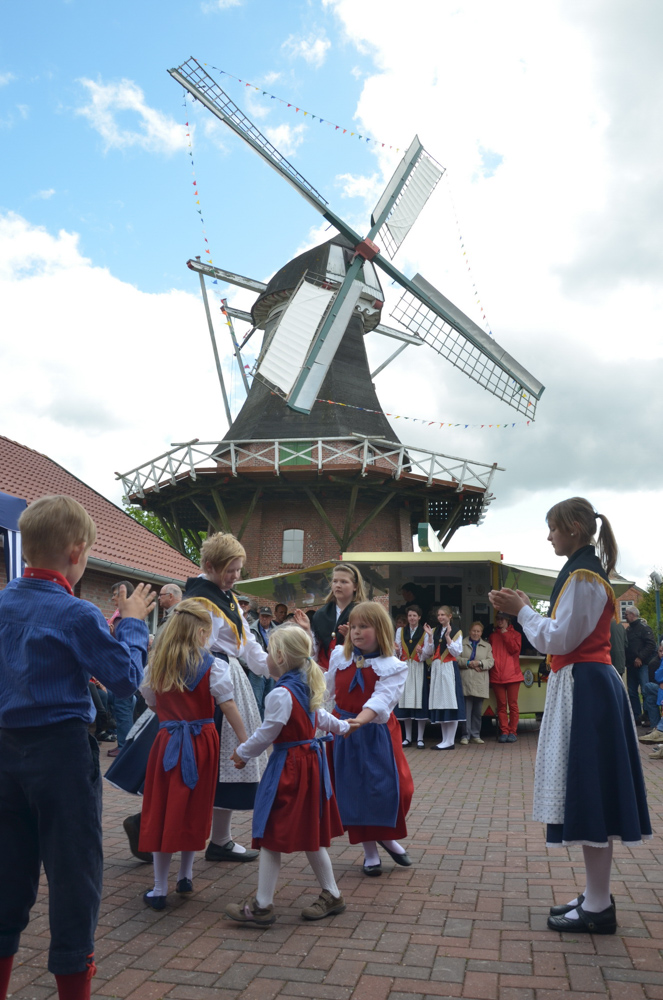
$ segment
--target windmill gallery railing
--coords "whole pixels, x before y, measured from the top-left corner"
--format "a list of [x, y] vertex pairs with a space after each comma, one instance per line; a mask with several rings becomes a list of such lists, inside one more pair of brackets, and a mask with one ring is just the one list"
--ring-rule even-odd
[[442, 454], [421, 448], [376, 438], [354, 435], [348, 438], [333, 438], [272, 440], [244, 440], [217, 442], [201, 442], [197, 440], [175, 445], [173, 449], [130, 471], [115, 474], [123, 483], [125, 495], [143, 497], [146, 491], [158, 492], [168, 484], [174, 485], [185, 476], [196, 481], [198, 473], [227, 472], [236, 478], [239, 474], [271, 469], [277, 477], [283, 469], [290, 471], [307, 466], [321, 472], [326, 468], [351, 465], [359, 467], [365, 477], [369, 466], [388, 471], [394, 480], [400, 480], [404, 474], [421, 476], [429, 487], [434, 484], [454, 486], [457, 493], [471, 486], [488, 494], [495, 471], [505, 471], [498, 466]]

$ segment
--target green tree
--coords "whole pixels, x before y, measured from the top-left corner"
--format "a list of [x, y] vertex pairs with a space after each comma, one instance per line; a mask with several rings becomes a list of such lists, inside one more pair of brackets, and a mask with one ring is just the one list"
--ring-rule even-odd
[[[123, 498], [123, 507], [130, 516], [168, 544], [174, 547], [170, 536], [159, 519], [155, 514], [140, 507], [131, 505], [126, 498]], [[184, 543], [187, 557], [195, 563], [199, 565], [199, 550], [188, 537], [184, 536]], [[198, 536], [201, 544], [206, 536], [206, 532], [198, 532]]]
[[656, 634], [657, 628], [656, 605], [655, 589], [650, 579], [646, 592], [638, 606], [638, 611], [641, 617], [644, 618]]

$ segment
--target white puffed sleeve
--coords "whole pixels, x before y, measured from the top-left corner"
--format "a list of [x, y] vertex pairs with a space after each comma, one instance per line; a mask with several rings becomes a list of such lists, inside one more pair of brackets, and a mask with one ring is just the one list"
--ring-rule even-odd
[[402, 627], [400, 627], [396, 630], [395, 637], [395, 656], [400, 657], [402, 653]]
[[565, 655], [578, 647], [594, 630], [609, 598], [603, 584], [596, 580], [581, 579], [572, 573], [558, 602], [555, 619], [542, 616], [527, 605], [522, 608], [518, 615], [518, 620], [531, 644], [538, 650], [555, 655]]
[[149, 678], [147, 676], [141, 685], [139, 689], [145, 701], [149, 708], [155, 709], [156, 705], [156, 695], [149, 682]]
[[433, 635], [426, 632], [422, 648], [422, 659], [425, 660], [431, 658], [435, 650]]
[[455, 659], [462, 654], [463, 642], [463, 637], [462, 632], [459, 631], [454, 638], [447, 642], [447, 648]]
[[287, 688], [278, 686], [265, 697], [265, 717], [261, 725], [248, 740], [237, 748], [237, 755], [244, 761], [257, 757], [269, 747], [279, 735], [285, 724], [289, 721], [292, 710], [292, 698]]
[[216, 702], [219, 705], [227, 701], [234, 699], [234, 687], [229, 663], [227, 661], [215, 658], [210, 670], [210, 691]]
[[387, 722], [391, 713], [401, 697], [405, 686], [408, 672], [408, 666], [407, 661], [401, 661], [394, 657], [382, 657], [369, 662], [378, 678], [375, 688], [371, 697], [362, 706], [377, 713], [373, 722], [383, 724]]
[[316, 727], [325, 732], [330, 732], [336, 735], [344, 735], [350, 728], [349, 723], [334, 716], [325, 710], [321, 708], [316, 712]]

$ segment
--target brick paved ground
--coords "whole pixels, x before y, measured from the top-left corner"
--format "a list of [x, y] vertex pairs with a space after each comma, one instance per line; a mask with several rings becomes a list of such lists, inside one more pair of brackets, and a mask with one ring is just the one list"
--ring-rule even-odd
[[[581, 882], [581, 850], [545, 850], [541, 825], [529, 822], [536, 735], [530, 728], [515, 745], [469, 746], [444, 754], [407, 750], [416, 783], [408, 847], [416, 865], [406, 870], [383, 860], [384, 876], [371, 880], [361, 874], [359, 850], [340, 839], [331, 849], [336, 874], [348, 905], [345, 914], [317, 923], [302, 922], [298, 911], [317, 896], [317, 887], [302, 855], [287, 858], [275, 901], [280, 919], [269, 929], [233, 925], [221, 916], [225, 904], [247, 895], [256, 885], [257, 865], [207, 864], [200, 855], [194, 867], [195, 895], [183, 900], [172, 893], [166, 913], [147, 911], [140, 897], [151, 884], [151, 869], [135, 861], [129, 853], [120, 823], [135, 801], [109, 787], [105, 788], [105, 887], [97, 939], [98, 974], [92, 984], [96, 997], [136, 1000], [278, 1000], [426, 1000], [442, 997], [513, 1000], [587, 1000], [602, 995], [619, 1000], [663, 999], [663, 916], [659, 836], [642, 849], [616, 848], [613, 890], [618, 906], [619, 932], [615, 937], [561, 936], [544, 928], [549, 905], [572, 898]], [[45, 1000], [54, 995], [54, 981], [46, 971], [48, 934], [47, 892], [44, 886], [20, 950], [12, 981], [13, 996], [25, 1000]], [[663, 829], [663, 765], [642, 753], [655, 831]], [[247, 844], [250, 824], [244, 820], [236, 826], [237, 838]]]

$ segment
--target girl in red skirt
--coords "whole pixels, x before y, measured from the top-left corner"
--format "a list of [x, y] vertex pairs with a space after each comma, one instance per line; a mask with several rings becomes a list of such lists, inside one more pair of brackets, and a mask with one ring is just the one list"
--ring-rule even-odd
[[215, 659], [205, 648], [212, 632], [209, 601], [193, 598], [181, 602], [156, 640], [141, 691], [147, 704], [156, 711], [160, 726], [148, 760], [139, 842], [139, 851], [153, 853], [154, 889], [144, 894], [144, 903], [157, 911], [166, 907], [169, 867], [173, 851], [181, 851], [181, 859], [176, 891], [183, 895], [193, 892], [192, 873], [194, 852], [204, 849], [210, 830], [219, 763], [219, 739], [213, 718], [216, 701], [241, 741], [246, 739], [246, 732], [232, 696], [227, 663]]
[[335, 701], [337, 714], [361, 727], [349, 741], [334, 740], [333, 761], [337, 802], [343, 824], [353, 844], [361, 843], [364, 849], [363, 871], [368, 876], [381, 876], [381, 863], [377, 848], [378, 843], [398, 865], [409, 866], [412, 862], [399, 840], [407, 835], [406, 819], [413, 792], [413, 781], [402, 747], [401, 730], [393, 711], [403, 693], [408, 673], [408, 663], [394, 656], [394, 631], [392, 622], [384, 608], [375, 602], [363, 602], [354, 608], [349, 617], [349, 631], [343, 647], [337, 647], [332, 654], [326, 678], [328, 692]]
[[225, 910], [227, 916], [237, 921], [266, 925], [275, 922], [273, 899], [281, 863], [281, 854], [303, 851], [323, 891], [314, 904], [302, 910], [304, 919], [315, 920], [344, 911], [346, 906], [336, 884], [327, 849], [333, 837], [342, 836], [343, 829], [334, 797], [323, 743], [331, 737], [316, 737], [316, 729], [345, 736], [357, 726], [340, 720], [321, 709], [325, 691], [324, 675], [311, 656], [311, 642], [306, 632], [297, 626], [276, 629], [270, 638], [267, 662], [271, 674], [278, 682], [266, 698], [264, 722], [254, 734], [234, 751], [232, 758], [237, 768], [243, 768], [248, 760], [259, 755], [273, 743], [273, 751], [257, 792], [253, 818], [253, 848], [260, 848], [258, 887], [256, 895], [239, 904], [228, 905]]

